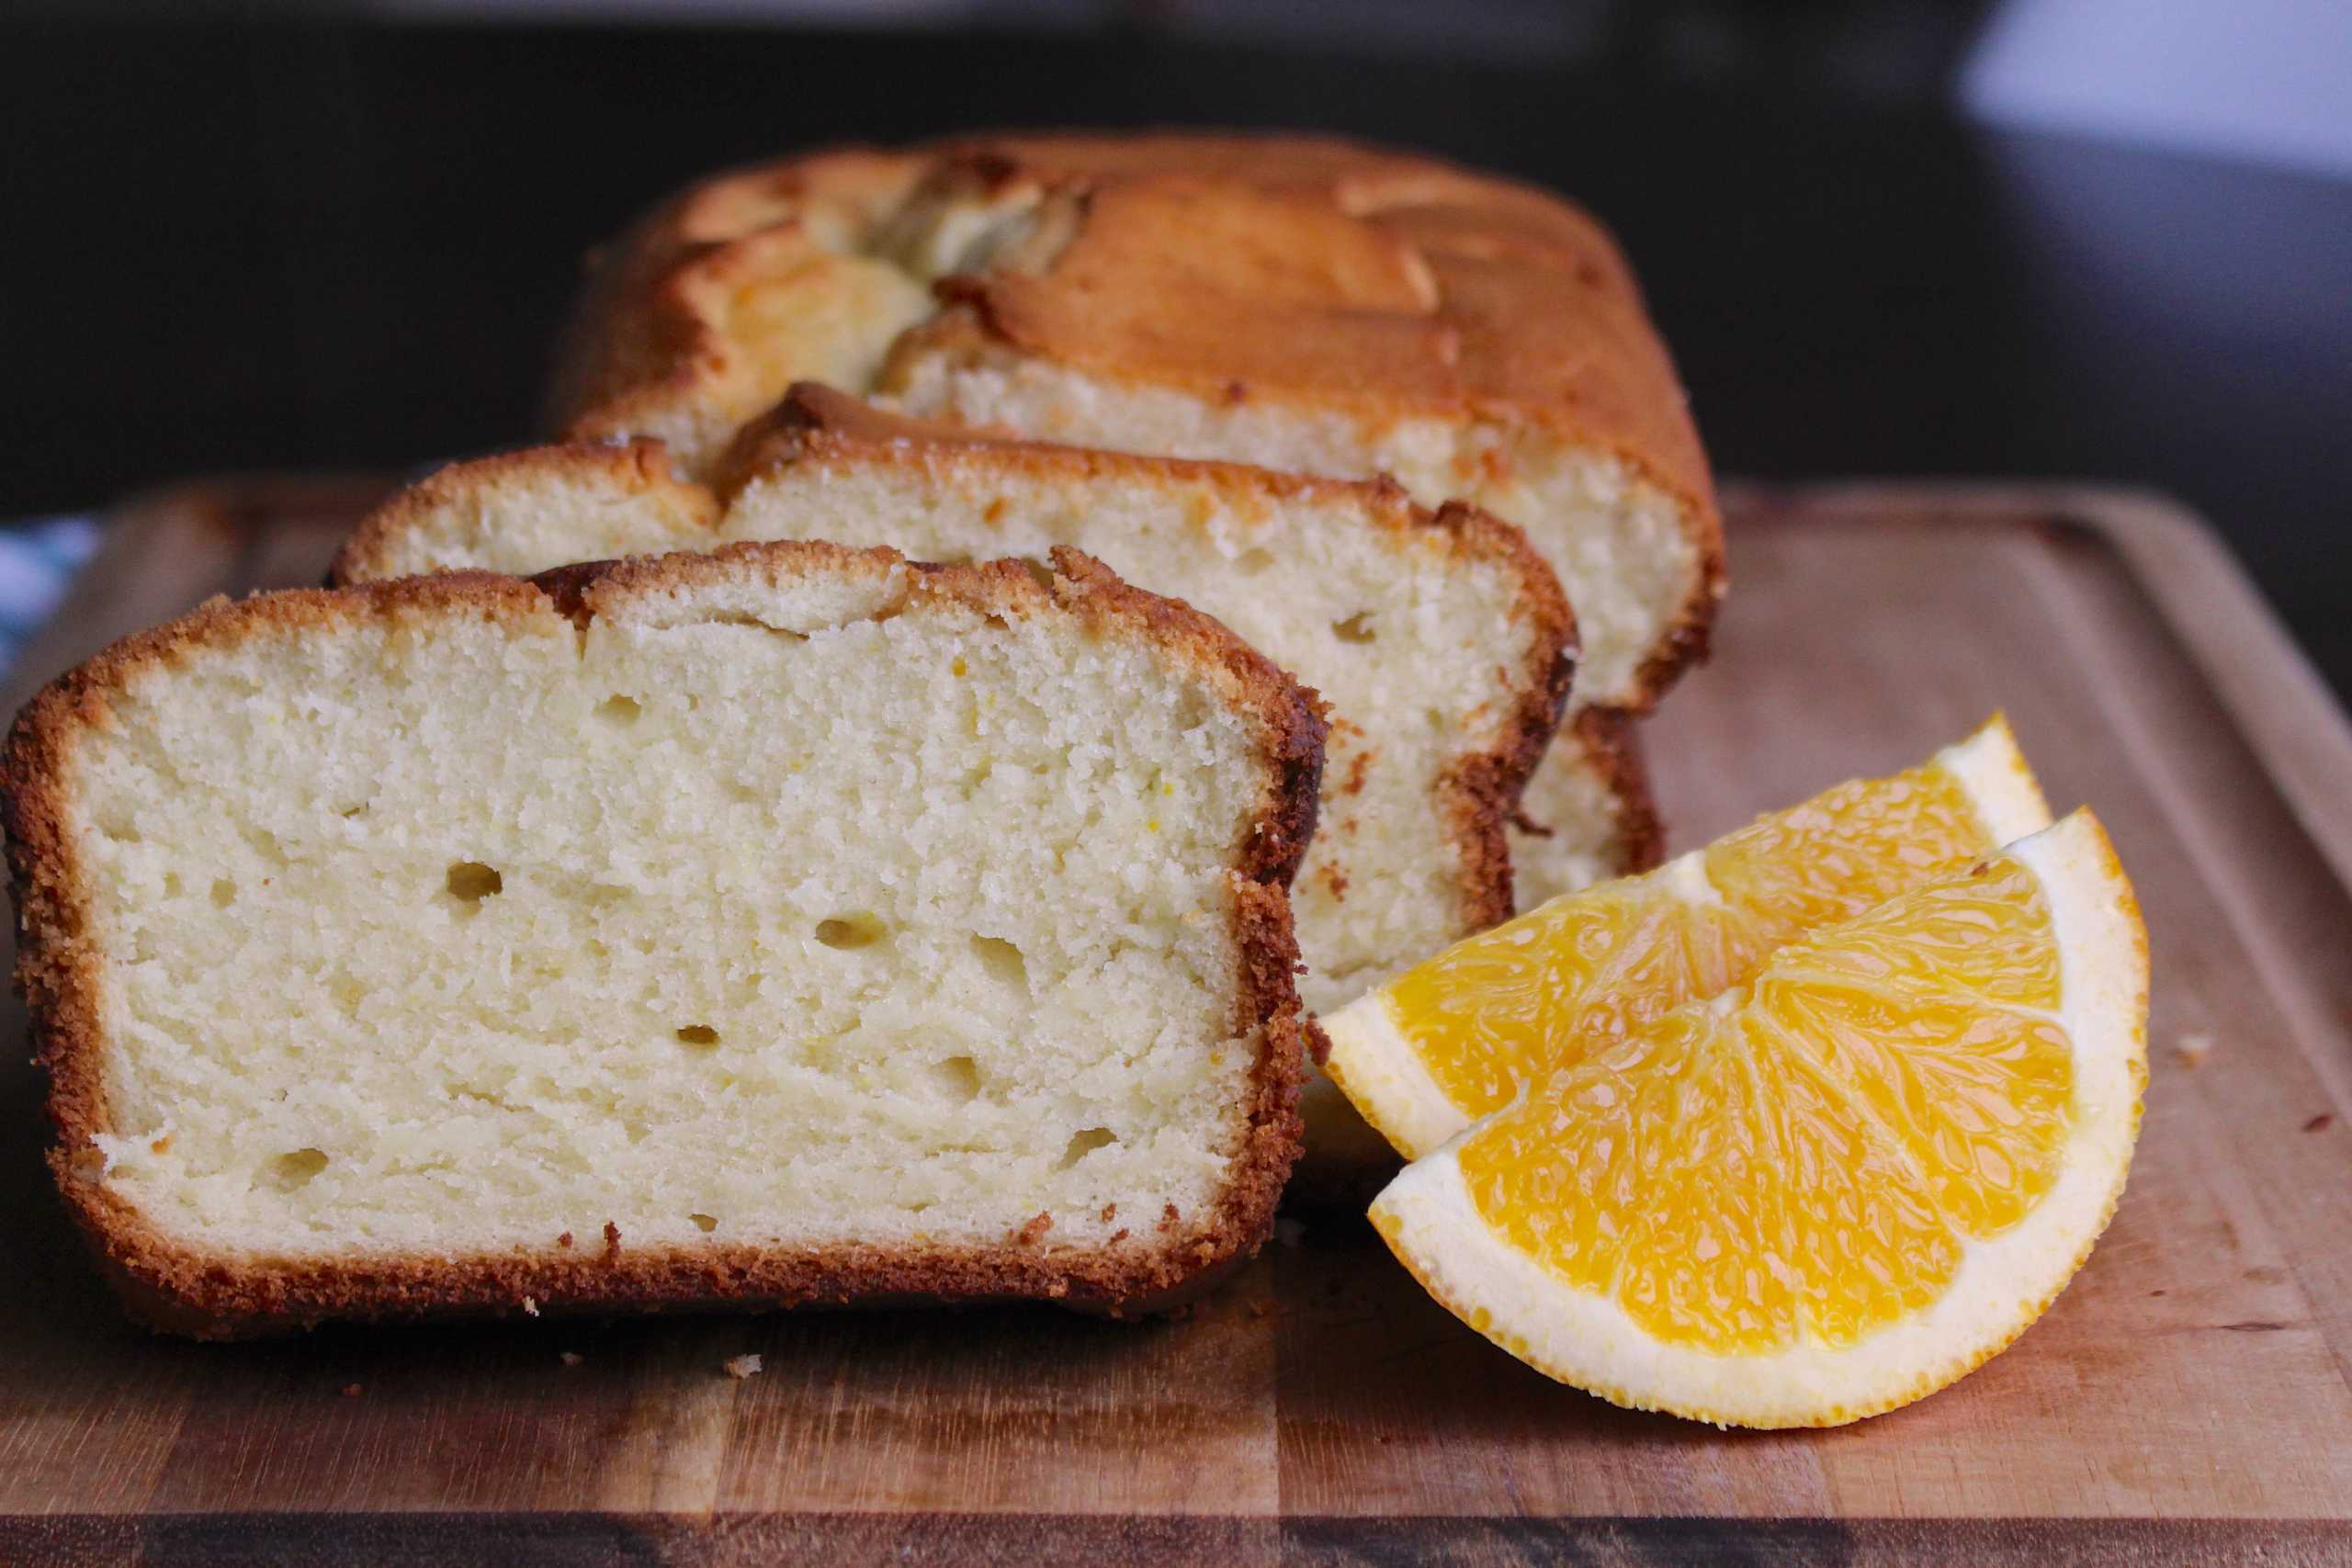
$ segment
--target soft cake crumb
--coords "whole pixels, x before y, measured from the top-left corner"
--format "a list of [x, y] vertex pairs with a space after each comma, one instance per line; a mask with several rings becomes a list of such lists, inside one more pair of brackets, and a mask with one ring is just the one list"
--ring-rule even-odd
[[2176, 1054], [2182, 1066], [2193, 1070], [2201, 1066], [2212, 1053], [2214, 1042], [2210, 1034], [2195, 1033], [2182, 1036], [2176, 1045]]
[[724, 1370], [729, 1377], [738, 1380], [744, 1380], [758, 1374], [763, 1371], [763, 1357], [755, 1352], [732, 1357], [724, 1363]]
[[[1236, 1014], [1262, 934], [1235, 879], [1236, 842], [1267, 813], [1274, 737], [1304, 741], [1294, 692], [1262, 711], [1192, 650], [1070, 612], [996, 622], [958, 598], [986, 585], [947, 576], [935, 594], [780, 550], [580, 626], [548, 607], [486, 613], [420, 582], [404, 615], [228, 635], [112, 703], [113, 730], [76, 729], [79, 807], [128, 900], [107, 905], [109, 940], [153, 955], [156, 978], [122, 995], [135, 1024], [107, 1042], [107, 1069], [141, 1082], [203, 1083], [202, 1113], [89, 1135], [124, 1198], [204, 1249], [269, 1249], [333, 1270], [353, 1257], [424, 1252], [498, 1259], [479, 1275], [546, 1278], [568, 1308], [628, 1303], [640, 1252], [662, 1290], [694, 1295], [703, 1280], [660, 1260], [725, 1230], [737, 1256], [901, 1248], [910, 1223], [931, 1235], [905, 1272], [1016, 1235], [1042, 1295], [1052, 1272], [1161, 1210], [1212, 1215], [1258, 1147], [1252, 1068], [1273, 1032]], [[267, 784], [219, 796], [187, 787], [158, 759], [193, 769], [264, 769]], [[951, 656], [971, 666], [944, 725], [935, 685]], [[779, 788], [780, 750], [804, 744], [805, 787]], [[492, 1310], [541, 1319], [548, 1303], [520, 1291]], [[822, 1184], [790, 1179], [777, 1148], [827, 1174]], [[771, 1042], [810, 1083], [758, 1066]], [[979, 730], [962, 726], [978, 694], [998, 699]], [[1152, 1280], [1153, 1259], [1125, 1258], [1121, 1279]], [[1303, 779], [1282, 785], [1285, 810], [1305, 807]], [[255, 897], [267, 870], [288, 893]]]
[[569, 1368], [580, 1366], [583, 1359], [582, 1355], [573, 1351], [566, 1350], [560, 1353], [559, 1359], [563, 1366]]

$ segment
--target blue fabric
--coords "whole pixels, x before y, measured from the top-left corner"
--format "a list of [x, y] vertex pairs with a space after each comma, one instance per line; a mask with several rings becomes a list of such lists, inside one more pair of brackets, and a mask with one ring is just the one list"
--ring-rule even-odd
[[0, 671], [11, 667], [27, 639], [45, 623], [99, 543], [101, 528], [91, 516], [67, 515], [21, 521], [0, 527]]

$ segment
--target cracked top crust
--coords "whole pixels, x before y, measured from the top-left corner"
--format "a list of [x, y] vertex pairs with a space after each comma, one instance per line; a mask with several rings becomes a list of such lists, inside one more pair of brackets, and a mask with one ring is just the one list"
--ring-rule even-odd
[[[650, 215], [597, 264], [557, 384], [555, 416], [572, 435], [687, 434], [686, 402], [707, 416], [692, 446], [715, 455], [720, 433], [768, 406], [790, 379], [819, 378], [861, 390], [904, 333], [967, 332], [1091, 373], [1231, 400], [1263, 400], [1378, 420], [1487, 420], [1540, 426], [1615, 456], [1708, 520], [1715, 513], [1707, 464], [1673, 367], [1618, 247], [1588, 213], [1544, 191], [1431, 160], [1335, 140], [1283, 136], [1066, 133], [961, 138], [903, 152], [837, 149], [723, 175], [689, 189]], [[789, 354], [797, 370], [760, 387], [764, 363]], [[824, 321], [801, 321], [795, 300], [824, 299]]]

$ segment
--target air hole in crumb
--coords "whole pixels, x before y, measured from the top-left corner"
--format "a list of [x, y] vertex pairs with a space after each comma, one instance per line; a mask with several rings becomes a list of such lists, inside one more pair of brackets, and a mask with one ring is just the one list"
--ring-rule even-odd
[[933, 1065], [932, 1071], [936, 1084], [946, 1096], [959, 1103], [967, 1103], [978, 1098], [981, 1088], [981, 1077], [975, 1060], [967, 1055], [944, 1059]]
[[279, 1156], [272, 1163], [272, 1173], [281, 1187], [291, 1189], [304, 1187], [329, 1164], [329, 1156], [320, 1149], [307, 1147]]
[[870, 946], [881, 940], [885, 933], [882, 922], [871, 914], [858, 913], [819, 921], [813, 935], [820, 943], [837, 950], [852, 951]]
[[1080, 1130], [1071, 1137], [1057, 1165], [1057, 1169], [1067, 1170], [1095, 1150], [1117, 1142], [1117, 1136], [1109, 1129], [1102, 1126]]
[[714, 1216], [697, 1213], [689, 1215], [690, 1220], [701, 1231], [707, 1234], [714, 1231], [718, 1223]]
[[495, 868], [481, 863], [454, 863], [448, 869], [446, 880], [447, 890], [452, 897], [469, 904], [476, 904], [486, 896], [496, 895], [503, 891], [503, 876]]
[[985, 972], [997, 980], [1014, 987], [1025, 988], [1028, 981], [1024, 955], [1017, 945], [1002, 939], [976, 934], [970, 940], [971, 950], [979, 960]]
[[1332, 630], [1340, 641], [1354, 644], [1367, 644], [1375, 640], [1375, 634], [1371, 625], [1371, 611], [1362, 611], [1333, 624]]
[[627, 728], [635, 724], [640, 716], [642, 710], [639, 703], [627, 694], [616, 694], [600, 704], [594, 711], [597, 718], [616, 728]]
[[711, 1047], [718, 1043], [719, 1036], [715, 1028], [702, 1023], [679, 1027], [675, 1032], [676, 1039], [685, 1044], [701, 1047]]
[[1233, 563], [1238, 575], [1245, 577], [1257, 577], [1273, 566], [1274, 558], [1271, 552], [1260, 547], [1252, 547], [1242, 552]]
[[237, 896], [236, 885], [229, 879], [216, 879], [211, 885], [209, 893], [210, 900], [216, 907], [226, 908], [233, 903]]
[[183, 885], [177, 874], [166, 872], [163, 881], [164, 893], [167, 897], [176, 897], [183, 890]]

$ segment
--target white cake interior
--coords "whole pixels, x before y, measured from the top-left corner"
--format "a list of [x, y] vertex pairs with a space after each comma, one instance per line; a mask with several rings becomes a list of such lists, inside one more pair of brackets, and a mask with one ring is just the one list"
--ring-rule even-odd
[[435, 606], [355, 615], [334, 629], [272, 627], [141, 671], [103, 728], [77, 732], [68, 760], [66, 833], [90, 880], [108, 1108], [104, 1180], [178, 1241], [271, 1254], [546, 1248], [565, 1232], [592, 1247], [612, 1223], [630, 1245], [992, 1242], [1049, 1212], [1051, 1243], [1091, 1244], [1210, 1203], [1238, 1149], [1257, 1032], [1239, 1024], [1231, 874], [1269, 777], [1254, 724], [1154, 646], [1094, 635], [1067, 614], [996, 620], [908, 592], [899, 570], [728, 584], [629, 601], [581, 631], [564, 615]]

